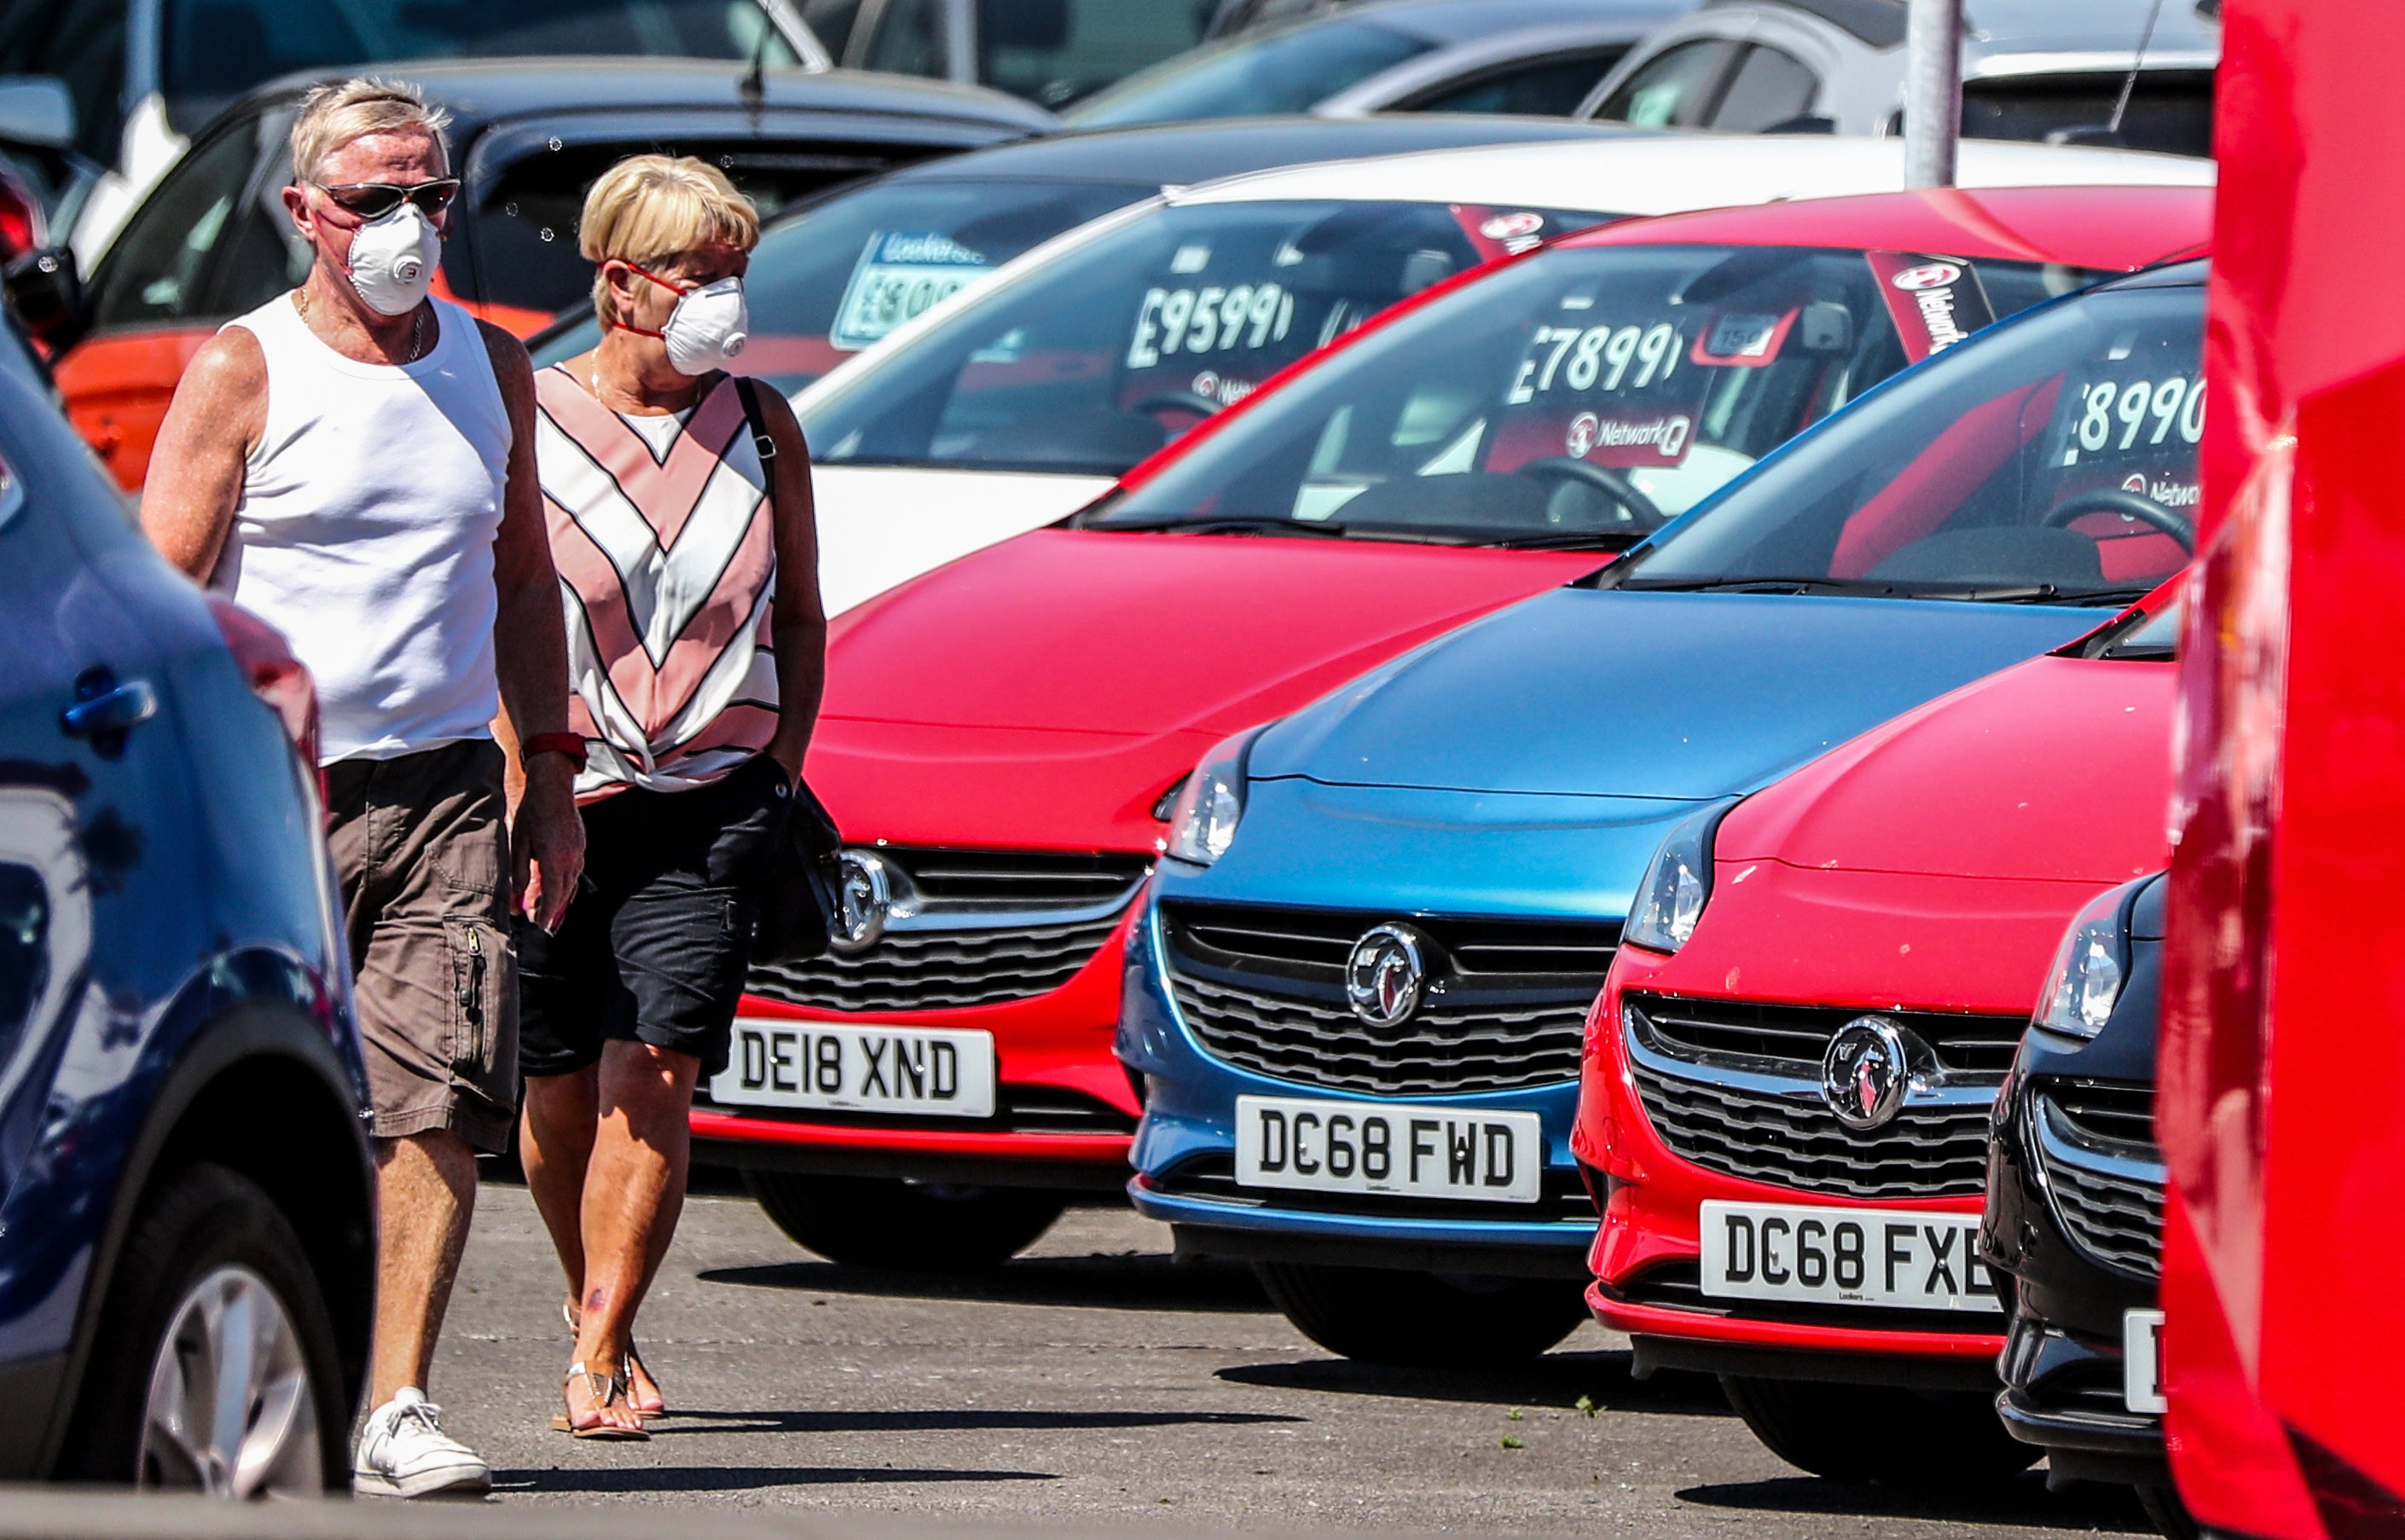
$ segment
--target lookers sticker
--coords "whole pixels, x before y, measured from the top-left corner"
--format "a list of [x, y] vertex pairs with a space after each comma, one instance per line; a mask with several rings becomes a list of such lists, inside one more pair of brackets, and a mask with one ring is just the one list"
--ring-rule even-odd
[[1917, 362], [1953, 345], [1996, 319], [1974, 267], [1968, 261], [1923, 253], [1872, 251], [1864, 254], [1910, 361]]

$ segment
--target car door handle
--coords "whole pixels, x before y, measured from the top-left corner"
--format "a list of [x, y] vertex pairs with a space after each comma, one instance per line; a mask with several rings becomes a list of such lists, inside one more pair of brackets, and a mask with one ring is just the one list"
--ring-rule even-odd
[[130, 729], [152, 718], [158, 710], [158, 693], [150, 682], [139, 679], [119, 681], [104, 670], [92, 670], [77, 682], [78, 700], [61, 713], [61, 728], [69, 735], [91, 740], [98, 752], [111, 758], [120, 751]]

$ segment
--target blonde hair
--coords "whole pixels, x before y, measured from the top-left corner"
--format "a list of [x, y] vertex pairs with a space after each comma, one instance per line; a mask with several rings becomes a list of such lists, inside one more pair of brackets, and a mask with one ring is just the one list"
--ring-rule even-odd
[[[580, 252], [597, 266], [612, 259], [647, 269], [715, 242], [748, 252], [757, 244], [760, 216], [752, 203], [719, 169], [695, 158], [643, 153], [620, 161], [597, 180], [585, 199], [580, 228]], [[597, 272], [593, 291], [596, 315], [606, 329], [613, 321], [607, 280]]]
[[358, 77], [314, 88], [303, 98], [288, 136], [295, 180], [315, 180], [325, 161], [344, 147], [359, 139], [377, 133], [417, 133], [432, 137], [448, 165], [450, 147], [445, 131], [451, 120], [448, 112], [429, 105], [419, 88], [408, 82]]

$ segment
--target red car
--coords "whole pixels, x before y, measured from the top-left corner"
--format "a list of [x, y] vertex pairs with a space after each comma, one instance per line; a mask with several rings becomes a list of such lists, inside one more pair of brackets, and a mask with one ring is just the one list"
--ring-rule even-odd
[[1638, 1372], [1667, 1366], [1715, 1373], [1756, 1436], [1788, 1462], [1832, 1478], [1924, 1481], [1998, 1477], [2026, 1467], [2039, 1451], [2008, 1436], [1991, 1408], [2005, 1315], [1973, 1244], [1984, 1192], [1990, 1113], [2069, 920], [2102, 889], [2157, 869], [2164, 861], [2176, 609], [2170, 587], [2072, 647], [1997, 674], [1897, 719], [1665, 842], [1589, 1026], [1574, 1151], [1602, 1208], [1588, 1301], [1599, 1322], [1633, 1337]]
[[1112, 1057], [1125, 936], [1180, 782], [1225, 735], [1293, 710], [1392, 656], [1486, 612], [1586, 574], [1862, 389], [1982, 323], [2087, 280], [2197, 245], [2207, 232], [2209, 189], [2103, 188], [1896, 194], [1776, 204], [1622, 223], [1499, 262], [1399, 306], [1154, 457], [1086, 513], [957, 560], [837, 618], [831, 632], [827, 693], [808, 771], [850, 841], [845, 932], [823, 960], [754, 972], [728, 1071], [706, 1085], [692, 1120], [698, 1157], [741, 1167], [770, 1216], [805, 1245], [841, 1261], [926, 1266], [999, 1261], [1041, 1233], [1075, 1191], [1118, 1192], [1144, 1093]]

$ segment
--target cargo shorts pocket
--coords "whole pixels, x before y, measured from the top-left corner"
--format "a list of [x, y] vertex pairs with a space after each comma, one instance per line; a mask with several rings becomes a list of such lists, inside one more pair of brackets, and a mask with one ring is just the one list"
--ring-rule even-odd
[[480, 917], [446, 918], [443, 923], [449, 973], [448, 1052], [454, 1075], [482, 1089], [496, 1084], [498, 1067], [515, 1062], [517, 991], [513, 952], [501, 927]]

